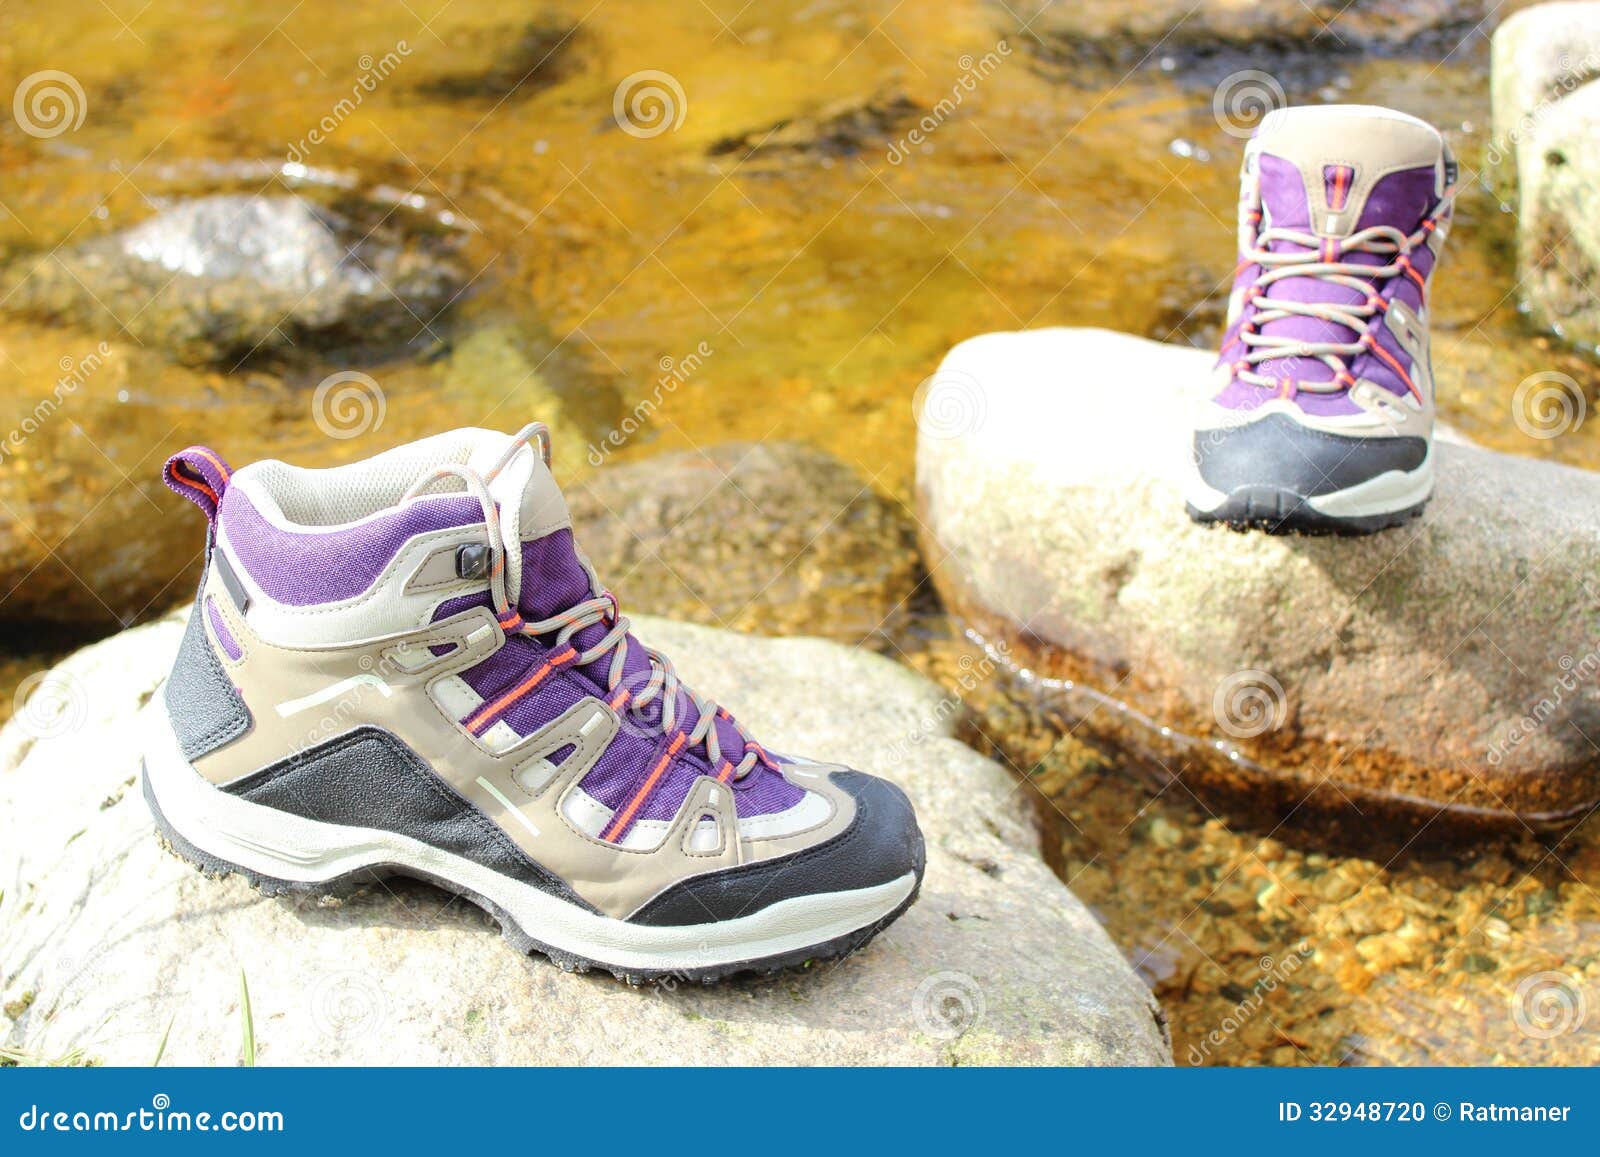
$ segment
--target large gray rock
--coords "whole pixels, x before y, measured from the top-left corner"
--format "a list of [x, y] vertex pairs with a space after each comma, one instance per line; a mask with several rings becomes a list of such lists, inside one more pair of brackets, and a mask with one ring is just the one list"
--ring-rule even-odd
[[1493, 134], [1486, 165], [1498, 193], [1518, 206], [1517, 247], [1519, 286], [1536, 319], [1572, 341], [1586, 343], [1600, 342], [1600, 150], [1594, 148], [1600, 134], [1600, 36], [1600, 2], [1542, 4], [1514, 14], [1494, 33], [1492, 50]]
[[227, 194], [181, 202], [128, 229], [39, 256], [23, 256], [0, 277], [7, 309], [27, 316], [75, 325], [114, 338], [124, 331], [186, 363], [231, 367], [242, 360], [328, 348], [357, 357], [377, 355], [416, 339], [433, 340], [429, 327], [466, 279], [434, 237], [403, 232], [404, 212], [374, 211], [371, 222], [323, 209], [297, 196], [251, 196]]
[[1092, 916], [1043, 864], [1039, 833], [1009, 774], [948, 736], [951, 706], [932, 683], [886, 660], [816, 640], [766, 641], [652, 619], [639, 625], [644, 638], [670, 652], [692, 685], [722, 693], [722, 701], [771, 743], [883, 771], [912, 795], [930, 845], [922, 898], [864, 952], [826, 968], [709, 988], [629, 988], [601, 975], [570, 975], [511, 950], [479, 910], [425, 886], [394, 882], [333, 906], [265, 899], [235, 878], [208, 881], [160, 846], [135, 782], [136, 708], [152, 696], [175, 651], [182, 623], [175, 616], [86, 648], [55, 669], [0, 737], [0, 968], [0, 1041], [40, 1058], [81, 1055], [110, 1063], [149, 1064], [169, 1024], [166, 1064], [234, 1064], [240, 1058], [240, 972], [246, 976], [262, 1063], [436, 1064], [889, 1063], [1166, 1064], [1171, 1054], [1159, 1010]]
[[917, 454], [917, 485], [931, 573], [949, 605], [988, 637], [1009, 640], [1014, 663], [1072, 682], [1046, 687], [1078, 734], [1118, 748], [1137, 765], [1286, 810], [1351, 812], [1365, 833], [1381, 817], [1412, 824], [1437, 812], [1476, 823], [1555, 823], [1587, 812], [1600, 797], [1600, 652], [1600, 475], [1462, 445], [1437, 444], [1438, 491], [1420, 521], [1367, 538], [1277, 537], [1196, 526], [1185, 515], [1179, 484], [1190, 458], [1187, 397], [1205, 388], [1211, 355], [1099, 330], [1054, 329], [978, 337], [955, 348], [925, 390]]

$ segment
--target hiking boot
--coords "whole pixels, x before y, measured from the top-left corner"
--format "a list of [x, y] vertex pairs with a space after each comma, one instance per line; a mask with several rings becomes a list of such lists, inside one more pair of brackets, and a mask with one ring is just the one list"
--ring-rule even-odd
[[209, 516], [205, 575], [164, 696], [155, 700], [142, 786], [159, 828], [177, 852], [208, 871], [239, 872], [269, 893], [313, 892], [396, 873], [432, 881], [481, 905], [519, 950], [542, 952], [566, 969], [604, 968], [631, 982], [668, 976], [700, 981], [842, 955], [859, 947], [913, 903], [924, 868], [924, 845], [907, 797], [895, 786], [857, 771], [766, 751], [727, 711], [683, 686], [669, 661], [640, 642], [575, 545], [566, 505], [549, 469], [549, 435], [537, 424], [513, 436], [473, 428], [439, 435], [340, 468], [306, 469], [266, 460], [232, 471], [214, 451], [192, 446], [166, 463], [166, 482]]
[[1239, 212], [1240, 257], [1218, 367], [1196, 419], [1187, 501], [1193, 519], [1276, 532], [1364, 534], [1401, 524], [1420, 513], [1432, 492], [1434, 403], [1426, 293], [1450, 223], [1456, 166], [1441, 133], [1420, 119], [1370, 106], [1319, 106], [1276, 110], [1265, 118], [1245, 150]]

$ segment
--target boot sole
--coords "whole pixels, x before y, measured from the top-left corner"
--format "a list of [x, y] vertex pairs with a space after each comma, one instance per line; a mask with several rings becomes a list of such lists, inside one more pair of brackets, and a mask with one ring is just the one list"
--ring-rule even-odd
[[[565, 971], [603, 970], [632, 985], [669, 980], [706, 985], [739, 974], [767, 975], [814, 961], [839, 959], [861, 948], [914, 904], [920, 890], [921, 872], [876, 887], [788, 899], [736, 921], [670, 928], [653, 928], [601, 916], [462, 860], [455, 875], [444, 868], [457, 858], [422, 845], [416, 858], [407, 853], [408, 839], [369, 829], [350, 829], [350, 856], [369, 861], [320, 875], [314, 856], [285, 854], [294, 832], [313, 831], [321, 839], [342, 838], [338, 827], [304, 820], [231, 796], [203, 780], [186, 762], [165, 751], [158, 739], [141, 765], [141, 788], [161, 839], [171, 851], [210, 878], [238, 875], [266, 896], [344, 896], [396, 876], [422, 880], [471, 901], [496, 921], [505, 939], [520, 953], [544, 955]], [[564, 925], [577, 924], [609, 945], [596, 951], [567, 926], [555, 935], [510, 909], [535, 907]], [[758, 933], [746, 947], [730, 929], [744, 920]], [[260, 834], [280, 822], [286, 835], [269, 843]], [[208, 825], [198, 812], [210, 805], [225, 819]], [[674, 947], [642, 946], [651, 938], [673, 941]], [[636, 937], [642, 947], [631, 951], [615, 944]], [[189, 812], [181, 826], [172, 817]], [[816, 930], [807, 932], [805, 921], [816, 922]], [[348, 859], [336, 848], [331, 858]]]
[[1223, 525], [1237, 532], [1258, 531], [1272, 535], [1337, 536], [1356, 537], [1401, 527], [1421, 516], [1428, 500], [1397, 511], [1355, 516], [1333, 516], [1318, 510], [1303, 496], [1268, 487], [1258, 487], [1235, 493], [1219, 506], [1203, 511], [1192, 503], [1186, 503], [1186, 510], [1191, 520], [1203, 525]]

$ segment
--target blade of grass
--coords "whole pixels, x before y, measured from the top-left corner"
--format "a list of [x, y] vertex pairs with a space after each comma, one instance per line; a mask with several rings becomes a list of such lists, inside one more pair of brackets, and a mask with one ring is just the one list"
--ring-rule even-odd
[[256, 1062], [256, 1044], [253, 1017], [246, 978], [243, 969], [240, 969], [240, 989], [242, 1028], [242, 1050], [241, 1063], [243, 1067], [254, 1067]]
[[170, 1034], [171, 1029], [175, 1020], [175, 1013], [169, 1020], [159, 1044], [158, 1049], [154, 1058], [151, 1063], [151, 1067], [158, 1067], [160, 1064], [165, 1052]]
[[37, 1067], [71, 1067], [86, 1064], [86, 1054], [83, 1048], [76, 1047], [57, 1057], [51, 1058], [24, 1050], [7, 1047], [0, 1047], [0, 1066]]

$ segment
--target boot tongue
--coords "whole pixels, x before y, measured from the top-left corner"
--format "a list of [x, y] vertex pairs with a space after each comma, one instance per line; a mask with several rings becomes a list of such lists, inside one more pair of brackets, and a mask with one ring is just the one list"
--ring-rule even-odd
[[[1361, 229], [1387, 224], [1410, 236], [1440, 199], [1446, 182], [1444, 142], [1438, 132], [1424, 122], [1391, 110], [1365, 106], [1311, 106], [1276, 110], [1265, 118], [1247, 150], [1259, 175], [1265, 227], [1292, 229], [1325, 238], [1344, 238]], [[1360, 291], [1315, 277], [1286, 277], [1270, 286], [1265, 299], [1358, 306], [1366, 297]], [[1262, 325], [1260, 333], [1308, 342], [1354, 342], [1358, 336], [1349, 328], [1317, 318], [1290, 317]], [[1331, 381], [1335, 372], [1316, 358], [1275, 358], [1257, 367], [1267, 377], [1308, 381]], [[1341, 255], [1342, 262], [1380, 267], [1390, 259], [1378, 255], [1354, 252]], [[1277, 240], [1269, 246], [1274, 253], [1304, 253], [1305, 246]]]
[[[533, 448], [526, 448], [489, 485], [499, 509], [508, 567], [519, 572], [518, 612], [530, 622], [550, 618], [601, 593], [593, 585], [574, 538], [568, 509], [550, 470]], [[642, 644], [630, 634], [621, 684], [637, 694], [649, 678], [652, 667]], [[605, 692], [614, 650], [576, 671]], [[743, 740], [732, 725], [719, 718], [716, 724], [723, 749], [736, 763], [743, 752]], [[581, 653], [599, 643], [611, 628], [599, 622], [573, 635], [571, 645]], [[677, 727], [686, 733], [694, 728], [700, 717], [688, 695], [679, 693]], [[655, 726], [661, 719], [660, 703], [634, 715], [637, 722]]]
[[[549, 468], [532, 446], [525, 446], [491, 482], [488, 489], [498, 508], [502, 543], [506, 559], [508, 586], [514, 592], [517, 608], [524, 618], [533, 621], [548, 618], [596, 595], [574, 543], [569, 510]], [[580, 651], [605, 634], [605, 627], [597, 625], [573, 637]]]
[[1375, 106], [1333, 105], [1279, 109], [1266, 116], [1248, 148], [1257, 157], [1267, 224], [1313, 232], [1322, 237], [1342, 237], [1375, 225], [1390, 225], [1410, 234], [1445, 191], [1444, 141], [1437, 130], [1419, 119]]

